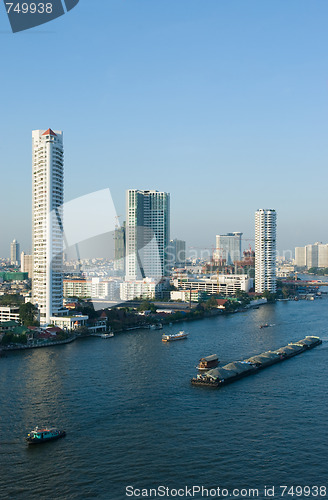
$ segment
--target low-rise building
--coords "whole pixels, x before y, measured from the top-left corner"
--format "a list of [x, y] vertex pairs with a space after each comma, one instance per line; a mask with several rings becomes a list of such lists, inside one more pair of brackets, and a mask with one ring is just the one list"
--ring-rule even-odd
[[65, 331], [72, 331], [78, 329], [79, 327], [86, 326], [87, 322], [89, 318], [87, 315], [76, 315], [74, 316], [54, 316], [50, 317], [50, 321], [54, 326], [58, 326], [60, 328]]
[[153, 299], [162, 297], [163, 291], [167, 288], [168, 280], [158, 282], [150, 278], [146, 278], [142, 280], [136, 280], [126, 281], [120, 284], [120, 299], [126, 301], [132, 300], [137, 298], [140, 299]]
[[17, 321], [11, 320], [9, 321], [4, 321], [0, 322], [0, 333], [4, 333], [2, 334], [8, 333], [14, 331], [17, 326], [21, 326], [20, 325]]
[[233, 295], [238, 291], [242, 291], [249, 292], [253, 286], [253, 280], [246, 275], [242, 274], [243, 275], [215, 275], [205, 279], [173, 279], [173, 285], [179, 290], [197, 290], [205, 292], [209, 294], [218, 294], [226, 296]]
[[207, 294], [197, 289], [189, 290], [191, 289], [186, 289], [184, 290], [171, 291], [170, 294], [170, 300], [175, 301], [190, 302], [188, 301], [194, 302], [198, 302], [203, 299], [204, 299]]
[[98, 277], [88, 279], [63, 279], [63, 297], [72, 297], [85, 298], [109, 300], [117, 300], [119, 297], [121, 280], [114, 280], [102, 279]]
[[0, 322], [13, 321], [19, 321], [19, 307], [17, 306], [0, 306]]

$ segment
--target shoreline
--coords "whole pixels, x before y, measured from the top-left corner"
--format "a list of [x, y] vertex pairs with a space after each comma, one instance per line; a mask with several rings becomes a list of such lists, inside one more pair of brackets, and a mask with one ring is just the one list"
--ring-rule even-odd
[[23, 350], [34, 349], [46, 347], [71, 343], [77, 339], [76, 335], [73, 336], [67, 339], [57, 341], [53, 341], [44, 343], [36, 345], [24, 345], [22, 344], [15, 346], [10, 347], [6, 346], [0, 346], [0, 352], [2, 351], [6, 352], [10, 351]]

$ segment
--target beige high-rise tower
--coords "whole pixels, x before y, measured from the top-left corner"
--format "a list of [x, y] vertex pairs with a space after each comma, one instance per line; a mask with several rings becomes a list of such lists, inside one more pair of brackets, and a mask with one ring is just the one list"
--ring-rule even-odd
[[41, 326], [49, 323], [50, 317], [61, 310], [63, 302], [62, 264], [63, 239], [62, 231], [63, 179], [63, 133], [58, 131], [49, 130], [33, 130], [32, 135], [32, 244], [33, 263], [32, 296], [33, 303], [38, 305]]
[[276, 292], [276, 211], [272, 209], [260, 209], [255, 212], [255, 292], [261, 293], [267, 290], [274, 293]]

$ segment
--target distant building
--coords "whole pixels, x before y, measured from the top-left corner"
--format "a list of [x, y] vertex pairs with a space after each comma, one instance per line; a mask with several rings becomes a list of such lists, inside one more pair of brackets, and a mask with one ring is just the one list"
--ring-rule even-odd
[[305, 267], [306, 265], [306, 248], [304, 247], [296, 247], [295, 250], [295, 265], [299, 267]]
[[27, 272], [15, 271], [0, 271], [0, 279], [4, 281], [15, 282], [28, 280], [28, 274]]
[[21, 252], [21, 271], [23, 272], [27, 272], [28, 274], [28, 278], [32, 278], [33, 272], [33, 257], [32, 255], [28, 255], [23, 252]]
[[318, 250], [318, 267], [321, 268], [328, 268], [328, 244], [320, 244]]
[[241, 260], [242, 253], [241, 248], [241, 238], [243, 233], [239, 232], [235, 232], [231, 233], [228, 233], [224, 235], [216, 235], [216, 249], [214, 255], [213, 254], [214, 261], [221, 262], [224, 264], [229, 265]]
[[315, 242], [317, 243], [307, 245], [303, 247], [295, 247], [295, 264], [297, 267], [316, 268], [328, 268], [328, 244], [323, 244], [319, 242]]
[[123, 275], [125, 272], [125, 263], [126, 241], [126, 234], [125, 221], [122, 226], [115, 229], [114, 236], [114, 271], [120, 271]]
[[255, 214], [255, 292], [260, 293], [267, 291], [274, 293], [276, 292], [276, 211], [272, 209], [258, 209]]
[[14, 239], [11, 244], [10, 247], [10, 260], [12, 265], [20, 265], [20, 244]]
[[167, 251], [169, 240], [170, 216], [170, 196], [168, 193], [151, 190], [143, 190], [131, 189], [127, 191], [126, 206], [126, 272], [125, 277], [126, 281], [137, 280], [139, 281], [148, 278], [159, 280], [168, 274]]
[[41, 326], [48, 324], [52, 315], [60, 312], [63, 302], [62, 268], [63, 264], [62, 210], [63, 200], [63, 133], [59, 131], [47, 130], [33, 130], [32, 135], [32, 247], [33, 260], [32, 299], [33, 303], [38, 305]]
[[176, 267], [181, 268], [185, 267], [186, 263], [186, 242], [178, 239], [174, 239], [170, 241], [167, 250], [167, 261], [169, 267]]

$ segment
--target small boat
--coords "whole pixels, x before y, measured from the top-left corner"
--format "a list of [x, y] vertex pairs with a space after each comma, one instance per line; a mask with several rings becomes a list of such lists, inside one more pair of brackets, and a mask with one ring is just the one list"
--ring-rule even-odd
[[30, 444], [38, 444], [53, 440], [55, 440], [65, 436], [66, 432], [62, 430], [59, 430], [55, 428], [40, 428], [40, 430], [37, 426], [34, 430], [29, 433], [26, 439], [29, 445]]
[[164, 326], [160, 323], [156, 324], [152, 324], [148, 327], [153, 330], [162, 329], [163, 327]]
[[201, 358], [197, 367], [198, 370], [206, 370], [214, 368], [219, 364], [218, 356], [216, 354]]
[[113, 337], [114, 337], [114, 333], [104, 333], [100, 335], [101, 338], [106, 339]]
[[270, 326], [270, 325], [266, 323], [267, 324], [260, 325], [260, 328], [265, 328]]
[[164, 342], [168, 342], [177, 340], [184, 339], [188, 337], [188, 333], [183, 332], [185, 331], [181, 331], [176, 334], [169, 335], [163, 334], [162, 337], [162, 341]]

